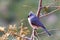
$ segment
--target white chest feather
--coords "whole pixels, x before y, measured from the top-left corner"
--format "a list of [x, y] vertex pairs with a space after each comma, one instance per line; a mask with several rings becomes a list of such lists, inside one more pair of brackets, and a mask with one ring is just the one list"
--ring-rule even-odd
[[30, 17], [29, 19], [28, 17], [28, 21], [30, 25], [31, 26], [32, 26], [31, 21]]
[[31, 19], [29, 18], [28, 17], [28, 21], [31, 27], [35, 29], [37, 29], [37, 26], [32, 25], [31, 23]]

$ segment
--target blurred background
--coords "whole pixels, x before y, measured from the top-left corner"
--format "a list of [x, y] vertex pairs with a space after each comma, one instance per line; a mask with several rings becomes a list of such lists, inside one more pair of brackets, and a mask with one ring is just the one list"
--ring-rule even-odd
[[[7, 28], [10, 23], [12, 26], [13, 24], [17, 24], [17, 26], [20, 25], [21, 22], [20, 21], [23, 19], [24, 19], [24, 21], [22, 21], [23, 22], [24, 26], [27, 26], [31, 30], [32, 28], [30, 27], [30, 25], [28, 24], [27, 17], [30, 11], [33, 11], [36, 15], [37, 9], [38, 9], [38, 3], [39, 3], [39, 0], [0, 0], [0, 25], [1, 27], [6, 27]], [[45, 25], [48, 30], [53, 30], [51, 32], [53, 36], [49, 37], [46, 36], [46, 35], [40, 34], [40, 38], [41, 38], [41, 40], [60, 40], [60, 10], [53, 13], [54, 13], [45, 17], [43, 17], [39, 19], [43, 22], [44, 25]], [[48, 6], [49, 5], [53, 7], [49, 7], [47, 10], [48, 10], [47, 13], [50, 12], [56, 9], [56, 8], [55, 6], [60, 6], [60, 0], [43, 0], [43, 6]], [[41, 12], [42, 14], [46, 13], [43, 8]], [[42, 30], [39, 29], [38, 32], [42, 32]], [[11, 38], [9, 40], [11, 40]], [[51, 5], [52, 4], [52, 5]], [[55, 29], [56, 29], [56, 30]], [[55, 31], [54, 31], [55, 30]]]

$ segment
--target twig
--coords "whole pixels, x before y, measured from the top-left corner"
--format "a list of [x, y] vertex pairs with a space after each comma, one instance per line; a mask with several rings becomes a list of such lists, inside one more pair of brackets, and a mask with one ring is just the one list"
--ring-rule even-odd
[[40, 16], [40, 18], [43, 17], [47, 16], [59, 10], [60, 10], [60, 9], [55, 9], [57, 10], [54, 10], [46, 14]]
[[47, 7], [49, 7], [60, 8], [60, 6], [42, 6], [42, 8]]
[[[51, 30], [47, 30], [50, 31], [55, 30], [55, 31], [60, 29], [49, 29]], [[46, 32], [44, 31], [40, 33], [37, 34], [42, 34]]]
[[39, 4], [37, 14], [37, 15], [39, 19], [41, 8], [42, 10], [42, 0], [39, 0]]
[[55, 4], [55, 2], [50, 4], [46, 6], [42, 6], [42, 8], [46, 7], [50, 7], [54, 4]]
[[35, 35], [33, 34], [35, 34], [35, 30], [33, 29], [31, 37], [31, 40], [34, 40]]
[[33, 29], [31, 37], [31, 40], [34, 40], [36, 38], [38, 40], [39, 40], [39, 38], [38, 34], [35, 29]]
[[[41, 17], [47, 16], [47, 15], [51, 14], [56, 11], [60, 9], [58, 9], [54, 10], [51, 12], [47, 14], [40, 16], [41, 9], [43, 8], [42, 4], [42, 0], [39, 0], [39, 4], [37, 14], [38, 18]], [[60, 8], [60, 6], [50, 6], [53, 4], [55, 3], [53, 3], [45, 7], [53, 7]]]
[[36, 34], [35, 38], [38, 40], [40, 40], [40, 36], [39, 38], [37, 31], [35, 31], [35, 36]]

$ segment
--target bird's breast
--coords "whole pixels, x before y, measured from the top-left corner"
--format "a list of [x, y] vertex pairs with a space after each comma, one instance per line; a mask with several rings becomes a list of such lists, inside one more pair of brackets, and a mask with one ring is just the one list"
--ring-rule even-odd
[[39, 27], [31, 24], [31, 20], [32, 19], [28, 18], [28, 21], [31, 27], [35, 29], [39, 29], [37, 28]]
[[28, 21], [31, 26], [31, 19], [29, 18], [28, 17]]

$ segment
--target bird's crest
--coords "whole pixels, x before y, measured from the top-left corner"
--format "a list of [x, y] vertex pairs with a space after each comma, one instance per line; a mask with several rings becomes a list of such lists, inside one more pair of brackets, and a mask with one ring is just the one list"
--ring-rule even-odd
[[33, 15], [33, 12], [31, 11], [30, 10], [29, 15]]

